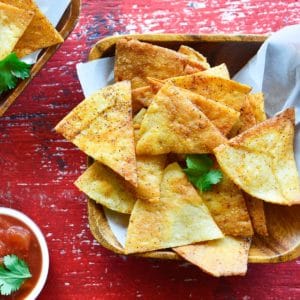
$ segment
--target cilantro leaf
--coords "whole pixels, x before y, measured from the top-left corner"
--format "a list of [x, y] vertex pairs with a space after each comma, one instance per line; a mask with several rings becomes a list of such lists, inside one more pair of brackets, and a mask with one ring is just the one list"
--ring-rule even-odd
[[31, 65], [21, 61], [16, 55], [15, 53], [12, 53], [2, 60], [0, 60], [0, 94], [4, 92], [14, 88], [17, 85], [18, 79], [24, 79], [29, 77], [30, 75], [30, 69]]
[[208, 155], [204, 154], [198, 155], [197, 153], [192, 155], [187, 155], [186, 160], [187, 168], [183, 170], [186, 174], [190, 182], [195, 186], [202, 192], [207, 191], [211, 189], [212, 185], [219, 183], [222, 179], [222, 174], [220, 170], [212, 169], [213, 165], [213, 161]]
[[197, 170], [201, 172], [207, 172], [213, 166], [213, 162], [211, 158], [207, 155], [203, 155], [193, 154], [191, 155], [187, 155], [186, 160], [187, 168]]
[[26, 262], [20, 259], [15, 255], [6, 255], [3, 261], [4, 265], [0, 267], [0, 291], [1, 295], [9, 295], [13, 292], [18, 290], [26, 279], [32, 276], [26, 263]]

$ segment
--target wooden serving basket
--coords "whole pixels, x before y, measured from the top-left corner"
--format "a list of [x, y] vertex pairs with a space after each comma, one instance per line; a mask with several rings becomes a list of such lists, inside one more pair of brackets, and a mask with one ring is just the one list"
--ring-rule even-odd
[[[30, 77], [24, 80], [20, 81], [15, 89], [8, 93], [3, 96], [4, 97], [0, 96], [0, 117], [4, 114], [6, 110], [11, 106], [16, 99], [30, 82], [33, 79], [46, 63], [54, 54], [62, 44], [58, 44], [47, 48], [42, 51], [37, 61], [33, 66], [31, 70]], [[59, 23], [56, 27], [59, 32], [65, 41], [74, 28], [78, 20], [79, 14], [80, 14], [81, 0], [72, 0], [69, 6], [62, 17]]]
[[[246, 64], [250, 58], [256, 54], [259, 48], [266, 38], [266, 36], [256, 35], [188, 35], [166, 34], [141, 34], [139, 35], [128, 35], [128, 37], [136, 38], [140, 40], [176, 50], [183, 44], [191, 47], [199, 51], [208, 58], [209, 63], [214, 66], [225, 62], [232, 76]], [[249, 255], [249, 262], [254, 263], [272, 263], [288, 261], [297, 258], [300, 254], [300, 205], [289, 207], [265, 203], [265, 209], [269, 234], [268, 238], [254, 235]], [[114, 235], [106, 219], [103, 207], [91, 200], [88, 200], [88, 211], [90, 228], [95, 238], [100, 244], [116, 253], [124, 254], [124, 250]], [[89, 60], [112, 56], [114, 55], [116, 41], [125, 36], [115, 36], [101, 39], [91, 50], [89, 56]], [[139, 254], [139, 256], [164, 259], [181, 259], [178, 255], [171, 250], [155, 251], [143, 254]]]

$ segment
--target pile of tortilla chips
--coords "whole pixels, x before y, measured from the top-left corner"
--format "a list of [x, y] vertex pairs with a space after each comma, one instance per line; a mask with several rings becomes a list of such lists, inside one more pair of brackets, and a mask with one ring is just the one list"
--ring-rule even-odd
[[[132, 39], [120, 39], [116, 46], [115, 77], [116, 83], [99, 90], [82, 102], [55, 127], [57, 131], [94, 159], [94, 163], [77, 179], [75, 185], [97, 203], [117, 212], [130, 215], [124, 254], [139, 253], [170, 248], [184, 258], [214, 276], [245, 275], [247, 268], [248, 255], [253, 234], [268, 235], [267, 222], [264, 211], [264, 201], [284, 205], [300, 204], [300, 189], [293, 149], [294, 127], [294, 109], [289, 109], [270, 119], [265, 119], [263, 94], [251, 94], [251, 87], [231, 80], [225, 64], [211, 68], [205, 57], [193, 49], [182, 45], [178, 52]], [[223, 180], [207, 191], [201, 192], [191, 183], [183, 170], [185, 165], [182, 159], [188, 154], [208, 154], [215, 160], [215, 164], [223, 173]]]
[[48, 47], [63, 42], [63, 39], [60, 35], [40, 10], [33, 0], [0, 0], [0, 60], [4, 58], [12, 52], [15, 52], [19, 58], [23, 57], [39, 49]]

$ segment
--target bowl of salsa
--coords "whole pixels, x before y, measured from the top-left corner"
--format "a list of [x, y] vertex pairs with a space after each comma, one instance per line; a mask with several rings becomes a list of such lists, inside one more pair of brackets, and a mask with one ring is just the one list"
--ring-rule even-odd
[[47, 278], [49, 267], [49, 254], [47, 245], [43, 234], [37, 225], [27, 216], [21, 212], [10, 208], [0, 207], [0, 288], [1, 294], [0, 299], [21, 299], [32, 300], [37, 298], [44, 286]]

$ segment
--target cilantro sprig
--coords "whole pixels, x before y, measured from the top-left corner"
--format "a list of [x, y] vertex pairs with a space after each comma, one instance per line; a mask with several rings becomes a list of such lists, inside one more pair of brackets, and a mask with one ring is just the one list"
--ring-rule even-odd
[[19, 258], [15, 255], [6, 255], [3, 260], [4, 265], [0, 266], [0, 291], [1, 295], [9, 295], [13, 292], [17, 291], [20, 288], [24, 281], [32, 276], [26, 263], [26, 262]]
[[6, 57], [2, 60], [0, 60], [0, 95], [4, 92], [5, 92], [16, 87], [17, 83], [19, 79], [25, 79], [29, 77], [30, 75], [30, 71], [31, 65], [21, 61], [16, 55], [15, 53], [11, 53]]
[[213, 168], [213, 161], [208, 155], [204, 154], [194, 154], [186, 156], [186, 162], [187, 168], [183, 170], [186, 174], [190, 182], [195, 186], [202, 192], [210, 190], [212, 186], [218, 183], [222, 180], [222, 175], [221, 171]]

